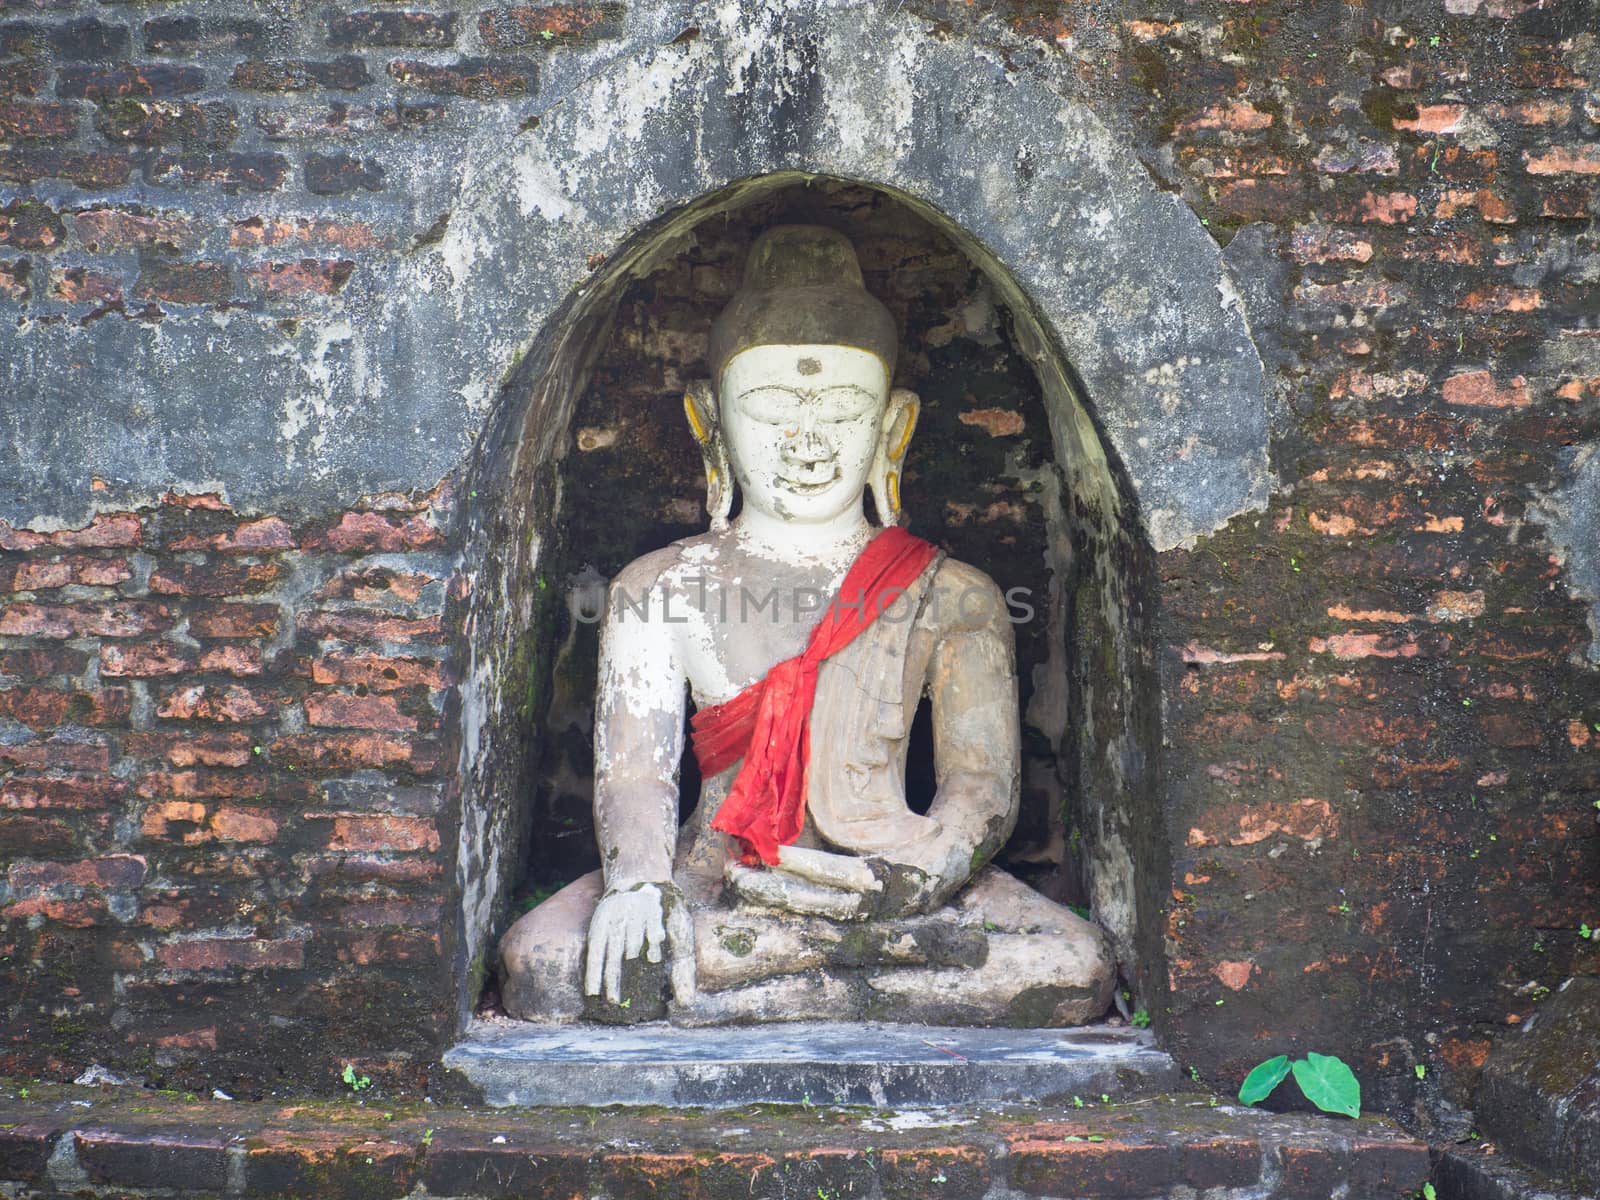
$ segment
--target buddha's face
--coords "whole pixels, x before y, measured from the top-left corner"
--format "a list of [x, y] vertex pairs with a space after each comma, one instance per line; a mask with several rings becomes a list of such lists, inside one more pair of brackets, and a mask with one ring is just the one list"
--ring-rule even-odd
[[871, 352], [836, 345], [761, 345], [739, 352], [724, 366], [719, 393], [720, 416], [733, 470], [747, 504], [770, 517], [802, 524], [825, 524], [860, 506], [880, 436], [890, 383], [885, 363]]

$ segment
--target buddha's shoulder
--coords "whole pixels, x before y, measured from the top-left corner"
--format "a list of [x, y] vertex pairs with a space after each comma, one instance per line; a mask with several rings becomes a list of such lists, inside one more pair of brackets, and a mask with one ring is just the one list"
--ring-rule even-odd
[[944, 633], [986, 627], [1005, 627], [1008, 623], [1007, 597], [988, 574], [974, 565], [946, 556], [940, 560], [921, 608], [922, 622]]
[[642, 592], [662, 584], [669, 586], [681, 581], [681, 577], [706, 572], [715, 562], [722, 539], [716, 534], [709, 532], [678, 540], [631, 561], [612, 579], [612, 587]]

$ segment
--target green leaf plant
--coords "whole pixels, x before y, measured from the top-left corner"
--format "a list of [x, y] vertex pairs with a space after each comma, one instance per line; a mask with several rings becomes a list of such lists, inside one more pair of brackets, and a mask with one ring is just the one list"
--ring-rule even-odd
[[1343, 1114], [1355, 1119], [1360, 1113], [1360, 1084], [1351, 1070], [1340, 1058], [1310, 1052], [1305, 1058], [1291, 1063], [1286, 1055], [1280, 1055], [1259, 1064], [1248, 1073], [1240, 1089], [1239, 1098], [1243, 1104], [1252, 1105], [1264, 1100], [1291, 1072], [1305, 1097], [1324, 1112]]

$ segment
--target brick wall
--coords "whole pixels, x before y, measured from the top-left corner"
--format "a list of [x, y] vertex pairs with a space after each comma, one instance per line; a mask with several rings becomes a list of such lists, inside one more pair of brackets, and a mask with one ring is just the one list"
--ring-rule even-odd
[[[1462, 1100], [1491, 1037], [1533, 1012], [1543, 989], [1597, 962], [1578, 926], [1597, 923], [1593, 798], [1600, 787], [1600, 701], [1584, 608], [1544, 527], [1542, 498], [1567, 486], [1573, 454], [1600, 439], [1595, 216], [1600, 213], [1600, 19], [1589, 1], [1445, 0], [1386, 6], [1198, 3], [1102, 8], [907, 0], [931, 38], [968, 38], [1089, 103], [1228, 245], [1276, 391], [1271, 509], [1160, 559], [1173, 906], [1168, 926], [1173, 1011], [1154, 1014], [1179, 1054], [1225, 1084], [1256, 1058], [1298, 1047], [1352, 1055], [1376, 1100], [1397, 1109]], [[326, 1056], [346, 1055], [411, 1078], [444, 1027], [449, 825], [449, 628], [440, 627], [454, 548], [442, 499], [409, 498], [309, 512], [228, 512], [173, 469], [178, 498], [67, 529], [53, 510], [0, 543], [0, 763], [4, 1070], [78, 1071], [92, 1058], [186, 1079], [327, 1082]], [[338, 314], [349, 282], [440, 238], [447, 216], [417, 203], [414, 181], [456, 168], [479, 120], [545, 102], [549, 77], [618, 36], [629, 16], [617, 5], [423, 5], [320, 12], [240, 3], [6, 3], [0, 6], [0, 288], [7, 321], [197, 327], [245, 316], [293, 331], [308, 314]], [[15, 396], [0, 398], [0, 428], [51, 421]], [[161, 432], [132, 423], [119, 436], [157, 456]]]
[[243, 519], [211, 495], [172, 496], [141, 512], [104, 514], [82, 529], [40, 534], [0, 524], [0, 674], [0, 959], [8, 967], [0, 1071], [69, 1073], [95, 1061], [135, 1066], [156, 1079], [250, 1087], [331, 1080], [344, 1055], [415, 1082], [441, 1026], [447, 875], [439, 856], [447, 794], [442, 716], [453, 678], [440, 630], [451, 570], [436, 517], [448, 494], [379, 497], [335, 519], [293, 524], [274, 516]]

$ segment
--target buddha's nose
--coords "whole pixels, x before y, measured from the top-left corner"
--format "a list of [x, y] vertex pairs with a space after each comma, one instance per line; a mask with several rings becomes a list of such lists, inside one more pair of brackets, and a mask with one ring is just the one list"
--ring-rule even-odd
[[813, 430], [806, 429], [785, 440], [781, 454], [786, 465], [812, 470], [819, 465], [831, 462], [835, 455], [833, 448], [826, 439]]

